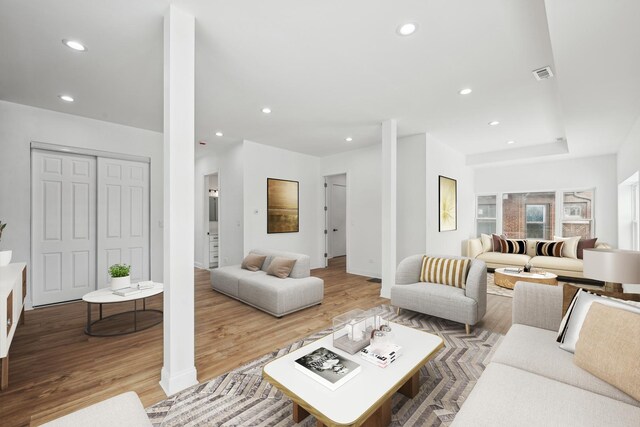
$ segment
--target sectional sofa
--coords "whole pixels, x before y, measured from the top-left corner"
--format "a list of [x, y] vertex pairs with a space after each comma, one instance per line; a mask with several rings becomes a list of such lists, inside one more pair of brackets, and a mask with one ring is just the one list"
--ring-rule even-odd
[[[310, 260], [309, 256], [302, 254], [259, 249], [252, 249], [250, 253], [265, 255], [266, 258], [260, 270], [255, 272], [240, 268], [240, 264], [212, 269], [210, 273], [211, 285], [214, 290], [241, 301], [277, 317], [281, 317], [285, 315], [308, 307], [322, 303], [324, 292], [324, 280], [310, 275]], [[289, 277], [283, 279], [271, 275], [267, 275], [266, 271], [275, 257], [287, 258], [296, 260]]]

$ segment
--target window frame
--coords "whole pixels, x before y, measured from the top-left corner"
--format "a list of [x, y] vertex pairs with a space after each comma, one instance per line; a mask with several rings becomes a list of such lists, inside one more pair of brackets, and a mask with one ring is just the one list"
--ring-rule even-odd
[[[481, 236], [478, 228], [479, 220], [486, 221], [493, 221], [495, 224], [495, 232], [499, 234], [499, 228], [501, 225], [498, 221], [499, 212], [501, 212], [501, 206], [499, 209], [499, 202], [498, 204], [499, 197], [499, 193], [483, 193], [475, 195], [475, 231], [477, 236]], [[496, 210], [495, 217], [478, 217], [479, 197], [495, 197], [495, 204]]]
[[[562, 214], [555, 235], [565, 237], [563, 234], [563, 227], [565, 223], [588, 222], [590, 223], [590, 234], [589, 238], [593, 238], [596, 234], [596, 187], [584, 188], [585, 187], [577, 189], [564, 189], [558, 191], [560, 206], [559, 212]], [[593, 196], [591, 200], [592, 205], [590, 218], [583, 218], [567, 217], [564, 210], [565, 204], [564, 199], [566, 193], [577, 193], [580, 192], [591, 192]]]

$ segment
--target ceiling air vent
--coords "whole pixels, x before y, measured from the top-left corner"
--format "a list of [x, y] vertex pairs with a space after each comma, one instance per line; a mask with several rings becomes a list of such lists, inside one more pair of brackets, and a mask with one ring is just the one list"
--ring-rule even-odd
[[537, 69], [532, 72], [536, 80], [540, 81], [546, 79], [547, 79], [553, 76], [553, 72], [549, 66], [538, 69]]

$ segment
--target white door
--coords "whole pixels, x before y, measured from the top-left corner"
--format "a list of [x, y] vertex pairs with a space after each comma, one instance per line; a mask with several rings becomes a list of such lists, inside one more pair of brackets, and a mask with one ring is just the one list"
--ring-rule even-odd
[[331, 257], [343, 256], [346, 255], [346, 188], [344, 185], [336, 184], [332, 184], [331, 193], [330, 216], [330, 226], [329, 233], [331, 233], [330, 242]]
[[147, 163], [105, 158], [98, 158], [97, 179], [98, 186], [97, 255], [97, 277], [99, 288], [106, 287], [109, 283], [108, 266], [121, 263], [131, 265], [130, 275], [132, 283], [149, 279], [149, 164]]
[[33, 306], [42, 305], [78, 299], [96, 288], [96, 190], [96, 158], [88, 156], [61, 154], [53, 152], [32, 150], [32, 272]]

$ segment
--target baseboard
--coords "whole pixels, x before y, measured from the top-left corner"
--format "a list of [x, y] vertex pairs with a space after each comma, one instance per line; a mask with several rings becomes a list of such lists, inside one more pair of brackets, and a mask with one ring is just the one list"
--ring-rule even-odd
[[203, 265], [201, 264], [203, 263], [198, 262], [194, 262], [194, 266], [197, 268], [204, 269]]
[[161, 379], [159, 383], [166, 395], [170, 396], [194, 385], [198, 384], [196, 367], [192, 367], [188, 369], [171, 376], [166, 368], [163, 365], [161, 372]]
[[381, 279], [381, 275], [376, 272], [373, 272], [361, 270], [350, 268], [348, 268], [347, 271], [348, 274], [352, 274], [362, 276]]

